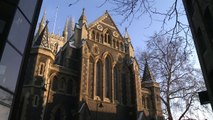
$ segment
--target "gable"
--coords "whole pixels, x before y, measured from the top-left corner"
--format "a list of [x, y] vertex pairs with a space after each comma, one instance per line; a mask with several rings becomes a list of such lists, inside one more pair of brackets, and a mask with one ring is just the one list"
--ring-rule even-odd
[[107, 11], [106, 13], [90, 24], [89, 25], [88, 29], [90, 30], [92, 29], [102, 32], [104, 32], [104, 30], [110, 30], [112, 33], [114, 38], [115, 37], [120, 39], [124, 39], [123, 38], [120, 32], [116, 26], [110, 15], [109, 15]]

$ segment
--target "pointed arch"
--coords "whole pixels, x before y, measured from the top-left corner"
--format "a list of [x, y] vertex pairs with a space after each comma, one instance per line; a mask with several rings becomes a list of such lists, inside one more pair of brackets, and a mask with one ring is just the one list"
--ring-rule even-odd
[[51, 113], [50, 120], [65, 120], [66, 118], [66, 112], [63, 105], [59, 104], [60, 105], [57, 105], [53, 108]]
[[40, 63], [39, 64], [38, 71], [38, 75], [41, 76], [43, 76], [45, 71], [45, 64], [46, 63], [42, 62]]
[[99, 42], [99, 36], [100, 36], [98, 31], [96, 34], [96, 41]]
[[114, 38], [112, 41], [112, 47], [115, 48], [116, 48], [116, 46], [115, 43], [116, 45], [116, 40]]
[[61, 81], [57, 81], [59, 82], [58, 87], [60, 91], [66, 91], [67, 84], [66, 79], [62, 77], [60, 80]]
[[95, 40], [95, 32], [93, 31], [92, 30], [91, 35], [92, 40]]
[[103, 43], [103, 34], [101, 34], [100, 37], [100, 41], [98, 42]]
[[119, 41], [117, 40], [116, 44], [116, 48], [119, 49]]
[[117, 58], [118, 63], [120, 63], [119, 65], [120, 67], [120, 65], [123, 61], [123, 59], [120, 53], [119, 55], [118, 53]]
[[108, 56], [106, 56], [105, 61], [104, 72], [105, 70], [105, 97], [111, 99], [112, 93], [111, 95], [112, 91], [111, 92], [112, 87], [111, 85], [112, 83], [112, 66], [111, 62], [112, 64], [110, 57]]
[[120, 45], [119, 50], [122, 51], [123, 45], [121, 41], [120, 43], [119, 47]]
[[108, 28], [106, 28], [103, 30], [103, 34], [105, 34], [108, 30]]
[[108, 57], [109, 57], [111, 61], [112, 64], [114, 61], [113, 56], [107, 51], [103, 53], [102, 58], [103, 59], [105, 60], [107, 56]]
[[104, 35], [104, 42], [110, 44], [111, 46], [112, 40], [112, 32], [107, 28], [103, 31]]
[[95, 89], [96, 87], [95, 92], [96, 96], [99, 96], [99, 98], [102, 98], [102, 90], [103, 92], [102, 87], [103, 86], [102, 82], [103, 84], [102, 80], [103, 82], [102, 75], [103, 72], [102, 71], [103, 66], [102, 68], [102, 64], [100, 60], [99, 59], [96, 63], [96, 67], [95, 70], [96, 68], [95, 72], [96, 70], [95, 77], [96, 81], [95, 82]]

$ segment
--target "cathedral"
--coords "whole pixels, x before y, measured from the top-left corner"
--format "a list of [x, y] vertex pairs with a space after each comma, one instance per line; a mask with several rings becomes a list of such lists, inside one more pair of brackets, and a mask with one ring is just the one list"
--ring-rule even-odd
[[18, 115], [16, 116], [17, 120], [162, 120], [163, 118], [161, 106], [160, 91], [159, 83], [156, 82], [150, 69], [147, 62], [145, 65], [143, 76], [140, 78], [139, 66], [134, 55], [134, 51], [129, 34], [128, 35], [127, 28], [124, 35], [121, 34], [107, 11], [92, 23], [88, 24], [84, 9], [77, 23], [70, 22], [70, 20], [67, 20], [62, 35], [56, 35], [48, 31], [48, 22], [46, 22], [46, 12], [43, 16], [34, 39], [29, 58], [20, 101]]

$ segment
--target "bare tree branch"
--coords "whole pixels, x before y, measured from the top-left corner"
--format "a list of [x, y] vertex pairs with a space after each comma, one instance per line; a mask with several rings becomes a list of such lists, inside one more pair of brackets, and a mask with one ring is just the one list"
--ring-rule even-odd
[[160, 82], [161, 90], [161, 99], [163, 103], [164, 107], [163, 111], [169, 120], [173, 120], [174, 115], [177, 116], [177, 113], [174, 113], [174, 109], [178, 109], [179, 117], [178, 115], [179, 120], [188, 115], [188, 112], [193, 109], [197, 108], [193, 106], [194, 102], [197, 101], [196, 96], [197, 92], [202, 90], [204, 88], [204, 83], [202, 82], [202, 78], [197, 76], [202, 76], [200, 71], [194, 68], [190, 61], [191, 60], [190, 56], [192, 53], [190, 49], [184, 45], [182, 37], [176, 36], [171, 39], [172, 36], [169, 37], [165, 36], [159, 36], [158, 34], [154, 34], [147, 42], [147, 47], [149, 49], [142, 53], [139, 57], [139, 62], [140, 66], [143, 66], [145, 56], [153, 71], [155, 78]]

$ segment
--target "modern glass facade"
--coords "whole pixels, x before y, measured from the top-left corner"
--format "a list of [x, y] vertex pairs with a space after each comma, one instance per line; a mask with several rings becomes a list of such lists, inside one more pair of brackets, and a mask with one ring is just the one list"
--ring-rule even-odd
[[[0, 3], [0, 112], [1, 120], [7, 120], [9, 117], [9, 113], [14, 114], [11, 111], [15, 110], [19, 94], [18, 94], [22, 86], [22, 82], [21, 79], [22, 73], [21, 71], [25, 69], [25, 64], [23, 64], [27, 59], [32, 40], [40, 9], [42, 0], [1, 0]], [[14, 119], [12, 116], [10, 119]], [[10, 115], [13, 116], [15, 115]]]

